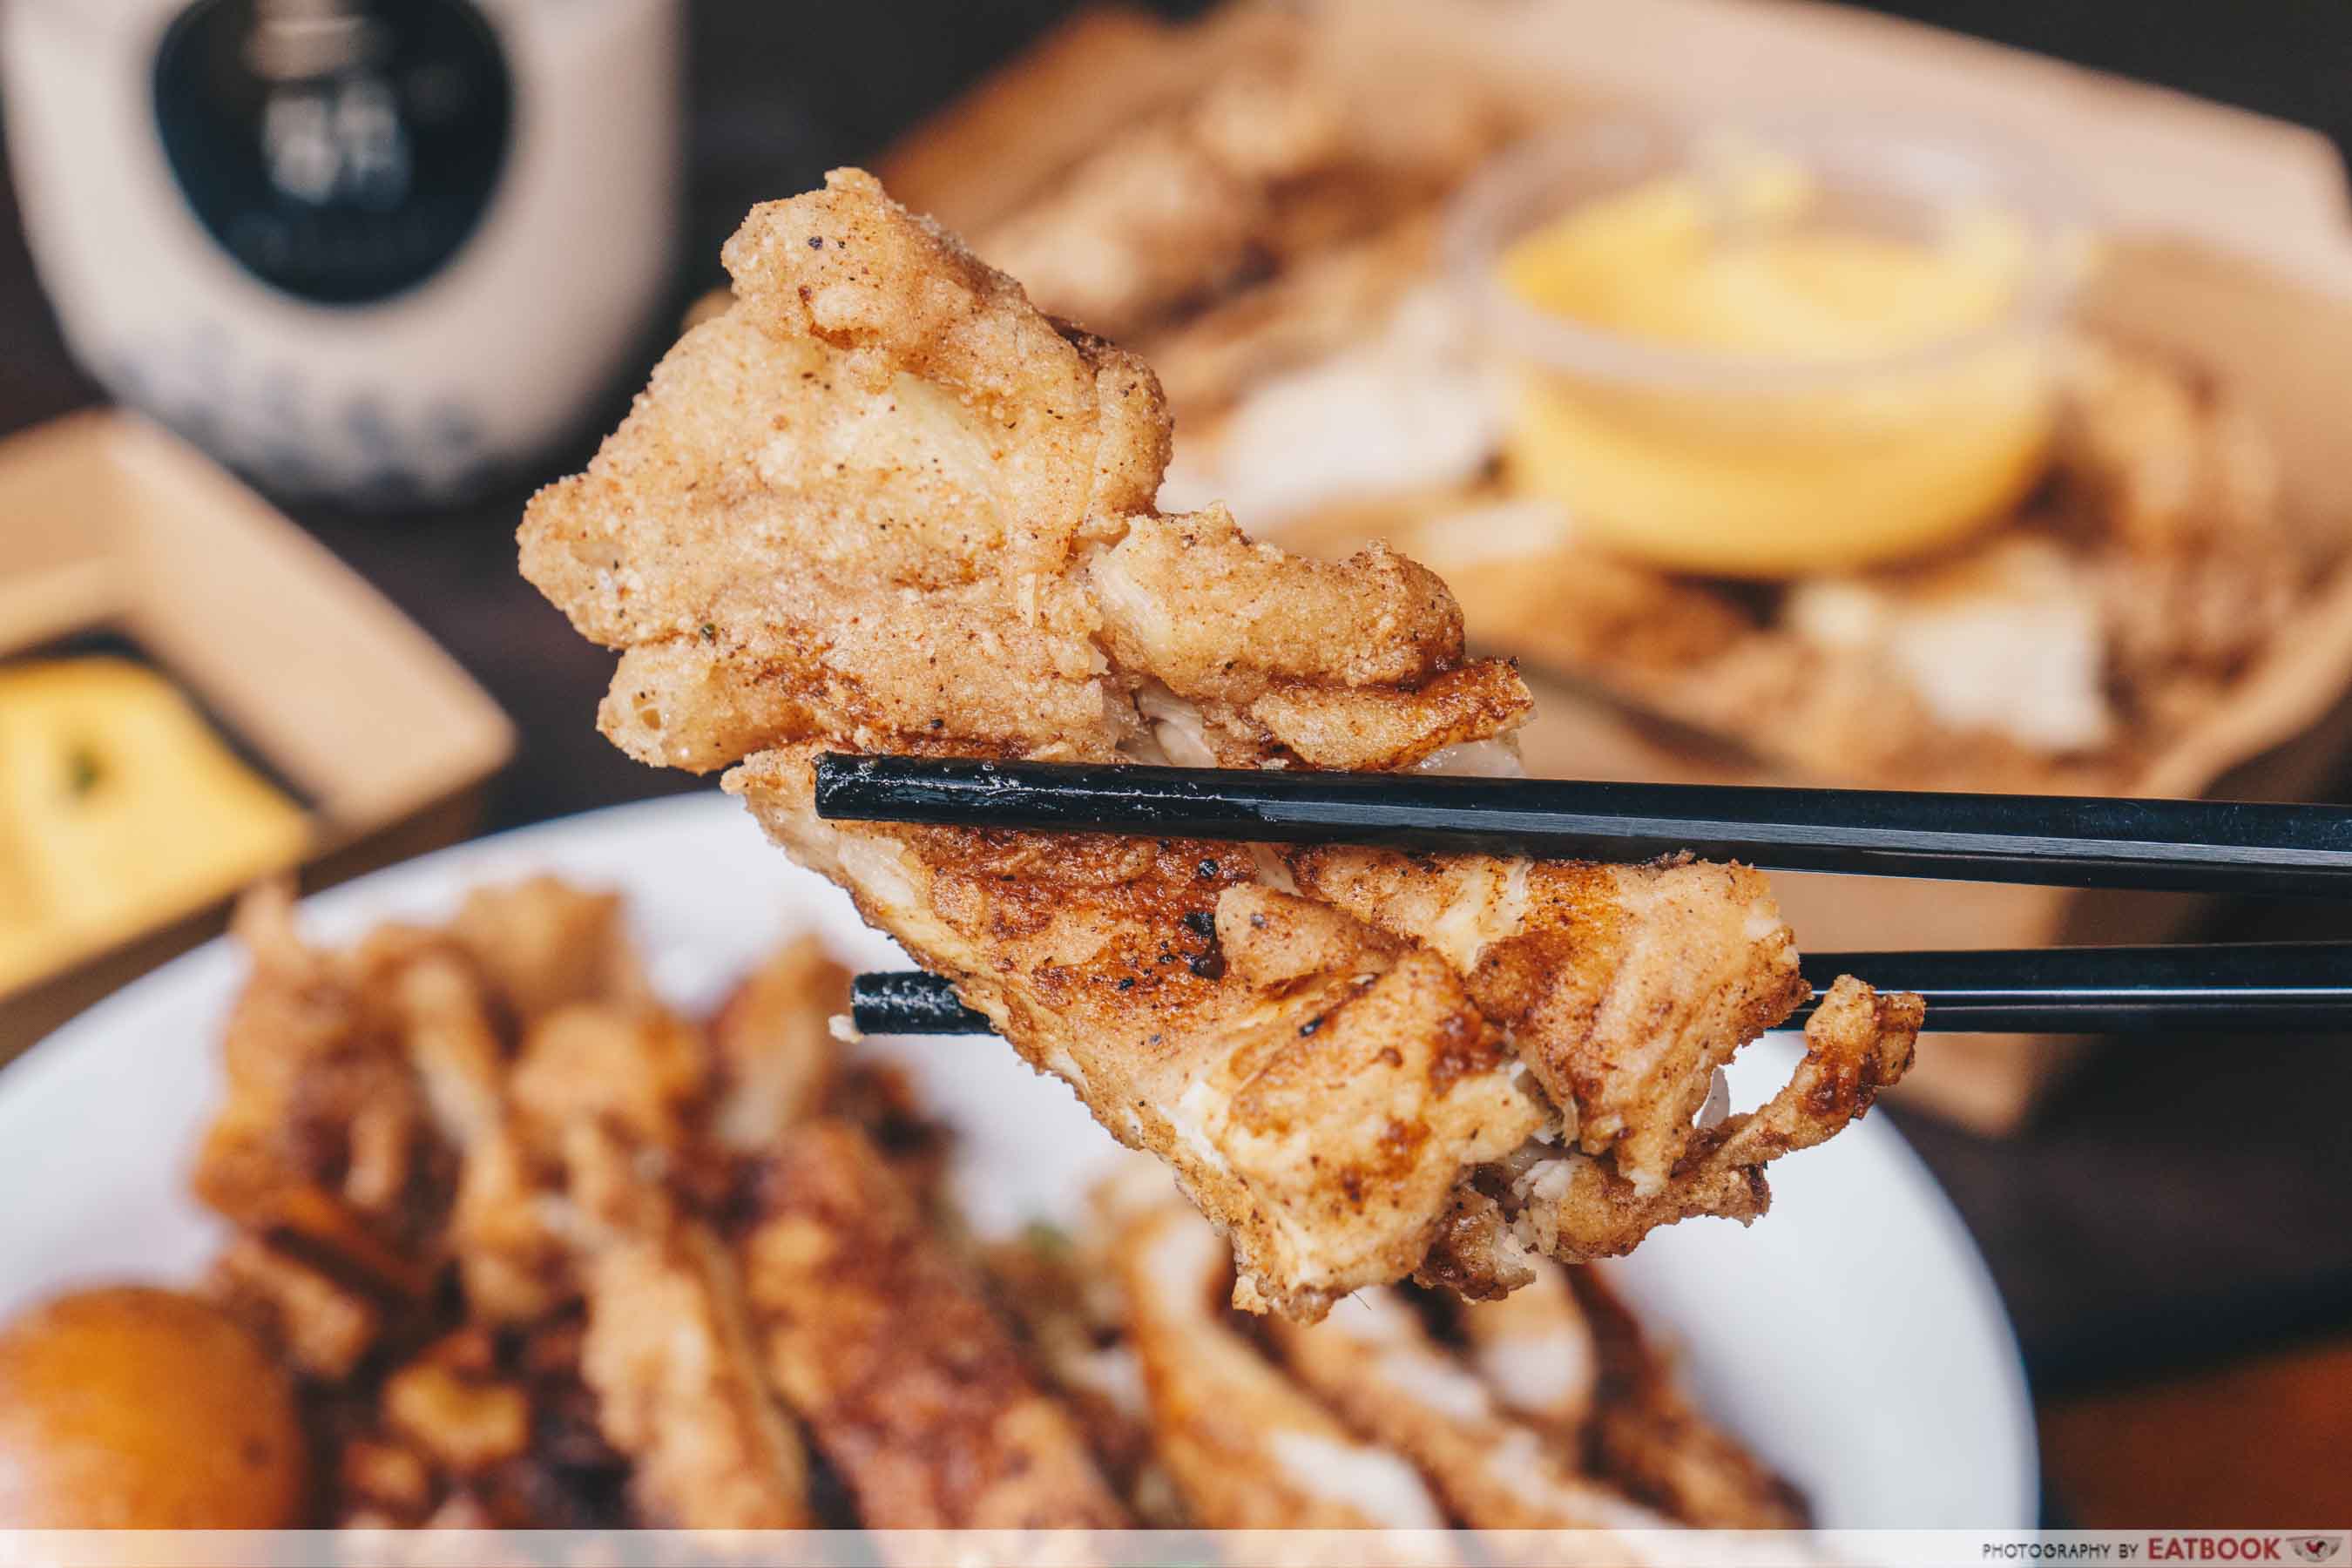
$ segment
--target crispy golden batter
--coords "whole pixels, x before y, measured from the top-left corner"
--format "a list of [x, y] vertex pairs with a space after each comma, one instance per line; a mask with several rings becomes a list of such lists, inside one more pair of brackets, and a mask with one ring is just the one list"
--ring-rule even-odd
[[[551, 1239], [540, 1182], [509, 1123], [507, 1078], [515, 1029], [567, 999], [637, 994], [643, 985], [615, 925], [616, 901], [544, 879], [473, 893], [447, 931], [385, 925], [347, 953], [315, 952], [299, 941], [283, 892], [265, 889], [241, 906], [236, 930], [254, 959], [255, 975], [237, 1001], [225, 1051], [230, 1093], [208, 1133], [194, 1181], [200, 1196], [250, 1234], [331, 1258], [351, 1276], [411, 1298], [425, 1296], [442, 1265], [454, 1259], [478, 1308], [494, 1320], [527, 1322], [562, 1300], [560, 1244]], [[284, 1309], [299, 1299], [324, 1304], [278, 1268], [266, 1280]], [[246, 1284], [263, 1288], [262, 1258], [256, 1254]]]
[[[1543, 1108], [1514, 1084], [1514, 1063], [1442, 960], [1393, 944], [1328, 909], [1258, 886], [1255, 860], [1231, 845], [875, 828], [816, 822], [809, 805], [805, 751], [757, 757], [730, 780], [800, 858], [846, 884], [864, 910], [963, 988], [1034, 1064], [1066, 1079], [1114, 1133], [1170, 1160], [1196, 1200], [1226, 1225], [1248, 1264], [1245, 1297], [1310, 1313], [1352, 1288], [1408, 1273], [1426, 1250], [1437, 1220], [1466, 1167], [1509, 1153], [1543, 1121]], [[1318, 935], [1313, 964], [1284, 963], [1276, 945], [1310, 926]]]
[[[476, 892], [446, 930], [385, 925], [345, 952], [313, 952], [296, 938], [282, 894], [249, 900], [238, 921], [256, 963], [226, 1042], [231, 1091], [199, 1162], [197, 1189], [240, 1228], [215, 1267], [215, 1289], [317, 1384], [336, 1481], [330, 1507], [343, 1521], [542, 1527], [619, 1523], [615, 1475], [628, 1471], [639, 1522], [782, 1527], [807, 1523], [803, 1456], [753, 1356], [728, 1254], [688, 1205], [704, 1163], [710, 1096], [742, 1089], [785, 1050], [783, 979], [818, 972], [808, 953], [783, 954], [764, 973], [766, 1006], [740, 1009], [723, 1052], [649, 1001], [613, 900], [543, 879]], [[455, 1267], [458, 1325], [441, 1279]]]
[[1155, 1173], [1144, 1168], [1112, 1184], [1103, 1196], [1112, 1260], [1130, 1317], [1128, 1334], [1143, 1370], [1161, 1458], [1200, 1524], [1208, 1529], [1435, 1529], [1444, 1522], [1436, 1504], [1412, 1468], [1395, 1455], [1362, 1442], [1267, 1361], [1228, 1324], [1222, 1303], [1228, 1270], [1228, 1249], [1205, 1222], [1185, 1207]]
[[583, 1121], [565, 1130], [566, 1165], [589, 1239], [578, 1266], [589, 1310], [581, 1371], [596, 1395], [604, 1436], [633, 1463], [632, 1497], [645, 1520], [672, 1528], [790, 1529], [810, 1525], [805, 1452], [763, 1378], [740, 1279], [728, 1249], [707, 1224], [679, 1212], [667, 1191], [641, 1175], [636, 1152], [604, 1124]]
[[469, 1152], [460, 1175], [451, 1215], [449, 1240], [468, 1308], [484, 1321], [495, 1323], [528, 1323], [541, 1320], [577, 1297], [559, 1163], [510, 1116]]
[[1382, 320], [1405, 290], [1424, 278], [1435, 256], [1437, 227], [1433, 213], [1416, 212], [1374, 234], [1297, 258], [1286, 271], [1203, 310], [1171, 331], [1144, 337], [1138, 344], [1158, 374], [1186, 442], [1214, 437], [1215, 420], [1249, 387], [1297, 366], [1325, 359], [1361, 340], [1366, 322]]
[[242, 1229], [274, 1241], [297, 1243], [339, 1259], [357, 1276], [396, 1294], [421, 1298], [431, 1287], [448, 1204], [453, 1159], [405, 1046], [398, 1012], [369, 976], [387, 964], [389, 950], [417, 951], [410, 933], [388, 933], [373, 953], [330, 954], [309, 949], [293, 929], [291, 900], [284, 889], [268, 887], [241, 903], [234, 925], [254, 964], [252, 976], [233, 1007], [223, 1047], [227, 1092], [200, 1150], [191, 1184], [201, 1199]]
[[486, 885], [470, 891], [451, 923], [447, 934], [472, 957], [484, 979], [509, 1009], [518, 1029], [561, 1007], [574, 1003], [645, 1001], [651, 994], [623, 924], [621, 900], [614, 893], [577, 888], [551, 876], [538, 876], [512, 883]]
[[848, 1123], [824, 1121], [799, 1128], [767, 1163], [751, 1201], [753, 1218], [739, 1247], [748, 1295], [771, 1377], [853, 1494], [864, 1522], [881, 1530], [1113, 1528], [1127, 1522], [1069, 1415], [1043, 1392], [972, 1279], [931, 1231], [879, 1153]]
[[[1502, 1300], [1534, 1280], [1537, 1258], [1515, 1232], [1509, 1213], [1493, 1194], [1467, 1183], [1456, 1189], [1429, 1250], [1412, 1276], [1413, 1282], [1427, 1289], [1447, 1292], [1468, 1303]], [[1483, 1170], [1474, 1180], [1495, 1184], [1495, 1173]], [[1524, 1149], [1514, 1159], [1529, 1158]]]
[[455, 1524], [485, 1529], [613, 1528], [631, 1522], [621, 1504], [627, 1467], [594, 1430], [591, 1398], [578, 1380], [578, 1324], [563, 1320], [520, 1334], [495, 1335], [472, 1323], [446, 1331], [388, 1370], [380, 1384], [361, 1382], [332, 1388], [318, 1405], [318, 1425], [332, 1459], [321, 1502], [328, 1518], [342, 1525], [380, 1528]]
[[[1237, 1301], [1313, 1317], [1347, 1290], [1412, 1273], [1464, 1204], [1464, 1183], [1564, 1113], [1620, 1184], [1655, 1196], [1679, 1157], [1713, 1067], [1802, 997], [1788, 935], [1752, 875], [1695, 866], [1603, 873], [1465, 859], [1384, 869], [1341, 856], [1300, 858], [1302, 899], [1278, 857], [1228, 846], [820, 823], [810, 805], [810, 763], [825, 749], [1360, 768], [1505, 764], [1528, 695], [1507, 666], [1465, 659], [1460, 610], [1433, 574], [1377, 547], [1342, 563], [1312, 562], [1249, 542], [1221, 508], [1163, 517], [1150, 508], [1168, 454], [1168, 423], [1149, 370], [1117, 349], [1045, 321], [1013, 285], [849, 170], [821, 192], [758, 208], [726, 249], [737, 304], [683, 340], [587, 472], [536, 497], [522, 527], [523, 570], [590, 637], [624, 651], [602, 721], [617, 743], [645, 760], [729, 773], [771, 836], [832, 879], [1125, 1141], [1161, 1155], [1238, 1251]], [[1463, 882], [1492, 887], [1466, 958], [1443, 912], [1475, 897]], [[1520, 1077], [1513, 1046], [1561, 1102], [1555, 1114]], [[1499, 1249], [1474, 1284], [1494, 1289], [1516, 1276]], [[1349, 901], [1339, 889], [1385, 878], [1389, 892]], [[1372, 903], [1428, 910], [1427, 922], [1381, 914]], [[1381, 920], [1379, 931], [1315, 896]], [[1649, 1038], [1643, 1010], [1672, 1026]]]
[[711, 1018], [708, 1030], [715, 1060], [709, 1132], [719, 1147], [737, 1156], [754, 1157], [771, 1149], [786, 1130], [811, 1118], [839, 1091], [844, 1075], [840, 1049], [829, 1028], [832, 1017], [848, 1011], [849, 976], [812, 936], [786, 944], [741, 982]]
[[1476, 622], [1481, 639], [1555, 668], [1608, 670], [1612, 678], [1630, 680], [1645, 672], [1661, 679], [1699, 667], [1755, 635], [1754, 616], [1711, 587], [1600, 552], [1578, 539], [1566, 510], [1541, 498], [1514, 498], [1496, 486], [1480, 486], [1427, 504], [1420, 516], [1399, 519], [1386, 531], [1397, 544], [1440, 573]]
[[1148, 510], [1167, 447], [1156, 392], [1141, 365], [1089, 339], [1066, 340], [1004, 279], [886, 202], [867, 176], [837, 174], [825, 192], [757, 210], [725, 251], [740, 296], [730, 313], [690, 332], [664, 362], [638, 407], [586, 472], [535, 498], [522, 531], [522, 569], [593, 640], [628, 649], [602, 716], [606, 731], [635, 756], [664, 765], [717, 768], [780, 736], [815, 730], [873, 751], [917, 743], [1108, 758], [1132, 726], [1093, 640], [1098, 614], [1068, 571], [1083, 537], [1106, 537], [1125, 515]]
[[2284, 543], [2278, 508], [2281, 479], [2276, 455], [2249, 412], [2211, 384], [2191, 378], [2157, 356], [2112, 342], [2077, 335], [2066, 343], [2067, 403], [2060, 437], [2060, 481], [2118, 542], [2149, 556], [2236, 540]]
[[[1730, 585], [1675, 575], [1604, 553], [1572, 535], [1565, 510], [1549, 500], [1467, 497], [1435, 504], [1385, 531], [1397, 544], [1431, 562], [1455, 588], [1488, 645], [1703, 732], [1729, 738], [1757, 756], [1824, 776], [1930, 787], [1963, 775], [1987, 787], [2036, 788], [2064, 784], [2076, 746], [2033, 748], [1981, 722], [1938, 718], [1934, 693], [1939, 686], [1955, 713], [1982, 710], [1993, 691], [2039, 675], [2035, 708], [2063, 692], [2060, 721], [2042, 723], [2042, 733], [2103, 733], [2105, 697], [2057, 678], [2078, 665], [2096, 676], [2090, 584], [2069, 566], [2015, 584], [2001, 561], [1966, 552], [1940, 569], [1806, 580], [1789, 588]], [[2006, 665], [1983, 657], [1988, 644], [2002, 651]]]
[[1644, 1192], [1605, 1160], [1531, 1146], [1512, 1161], [1501, 1203], [1522, 1243], [1549, 1257], [1583, 1263], [1630, 1252], [1653, 1228], [1704, 1215], [1750, 1223], [1769, 1206], [1764, 1166], [1783, 1154], [1822, 1143], [1867, 1111], [1880, 1090], [1897, 1080], [1909, 1066], [1925, 1007], [1917, 995], [1882, 994], [1847, 975], [1822, 998], [1806, 1026], [1807, 1052], [1790, 1082], [1756, 1111], [1732, 1116], [1692, 1137], [1685, 1154], [1661, 1187]]
[[387, 1426], [417, 1447], [444, 1471], [462, 1476], [478, 1474], [522, 1456], [530, 1442], [530, 1405], [522, 1389], [496, 1374], [488, 1347], [476, 1331], [459, 1331], [394, 1372], [385, 1381], [381, 1397]]
[[627, 1140], [647, 1169], [673, 1177], [687, 1175], [690, 1138], [703, 1118], [706, 1068], [702, 1042], [683, 1021], [649, 1003], [632, 999], [610, 1004], [573, 1003], [555, 1007], [529, 1030], [503, 1080], [499, 1114], [491, 1131], [467, 1151], [451, 1217], [450, 1241], [471, 1308], [487, 1321], [533, 1322], [577, 1298], [582, 1289], [574, 1212], [566, 1191], [567, 1137], [578, 1126], [599, 1125]]
[[1204, 299], [1265, 261], [1291, 185], [1340, 156], [1346, 144], [1342, 106], [1292, 62], [1268, 60], [1226, 74], [1202, 98], [1125, 131], [1069, 173], [1052, 193], [980, 237], [978, 247], [992, 264], [1022, 281], [1044, 309], [1106, 334], [1131, 333], [1181, 306]]
[[[1276, 1321], [1270, 1331], [1290, 1370], [1362, 1436], [1407, 1456], [1422, 1469], [1453, 1514], [1473, 1528], [1486, 1530], [1655, 1530], [1672, 1523], [1578, 1473], [1561, 1448], [1535, 1426], [1509, 1415], [1482, 1381], [1433, 1341], [1414, 1314], [1391, 1289], [1362, 1291], [1316, 1326]], [[1579, 1542], [1597, 1562], [1627, 1561], [1625, 1542]]]
[[210, 1291], [307, 1377], [333, 1383], [350, 1375], [382, 1337], [384, 1313], [375, 1300], [287, 1252], [248, 1233], [235, 1236], [212, 1264], [207, 1281]]
[[577, 1124], [604, 1125], [664, 1170], [674, 1168], [685, 1151], [706, 1090], [703, 1043], [685, 1019], [649, 1003], [624, 1006], [574, 1005], [550, 1014], [530, 1031], [514, 1064], [509, 1086], [511, 1100], [533, 1139], [545, 1150], [562, 1150], [563, 1135]]
[[1793, 942], [1762, 876], [1744, 868], [1690, 862], [1627, 867], [1328, 848], [1291, 858], [1299, 886], [1387, 931], [1428, 944], [1463, 973], [1478, 1009], [1511, 1033], [1525, 1061], [1558, 1105], [1577, 1110], [1573, 1132], [1587, 1153], [1614, 1152], [1614, 1170], [1638, 1191], [1659, 1191], [1681, 1158], [1715, 1071], [1807, 996]]
[[1524, 685], [1508, 667], [1489, 661], [1464, 664], [1462, 616], [1444, 584], [1424, 569], [1376, 545], [1342, 563], [1310, 561], [1248, 540], [1221, 506], [1184, 517], [1134, 517], [1118, 543], [1092, 556], [1084, 572], [1101, 611], [1105, 648], [1115, 666], [1151, 683], [1145, 715], [1167, 715], [1153, 730], [1162, 750], [1172, 750], [1167, 730], [1178, 722], [1224, 765], [1256, 765], [1273, 752], [1324, 768], [1409, 767], [1445, 746], [1487, 739], [1517, 727], [1532, 707]]
[[1292, 269], [1429, 209], [1510, 132], [1510, 118], [1490, 91], [1430, 60], [1394, 61], [1318, 49], [1307, 26], [1265, 14], [1249, 59], [1217, 74], [1194, 96], [1125, 124], [1051, 181], [1044, 192], [977, 237], [979, 253], [1022, 283], [1043, 310], [1097, 331], [1152, 344], [1201, 313], [1281, 287]]
[[2070, 344], [2068, 417], [2062, 426], [2054, 500], [2060, 530], [2090, 552], [2090, 580], [2106, 626], [2111, 676], [2155, 721], [2179, 724], [2220, 698], [2221, 686], [2259, 655], [2310, 583], [2316, 542], [2296, 537], [2282, 504], [2278, 455], [2251, 413], [2220, 389], [2193, 380], [2153, 356], [2093, 339]]
[[[841, 1053], [824, 1021], [841, 1004], [844, 974], [807, 942], [785, 947], [743, 980], [701, 1031], [651, 1003], [608, 901], [543, 882], [473, 900], [468, 932], [387, 925], [343, 952], [303, 947], [282, 899], [258, 899], [240, 917], [257, 960], [230, 1040], [236, 1066], [210, 1170], [238, 1223], [209, 1286], [301, 1378], [321, 1477], [313, 1517], [348, 1526], [509, 1529], [793, 1527], [818, 1521], [794, 1415], [805, 1420], [868, 1527], [1436, 1525], [1438, 1507], [1406, 1458], [1420, 1462], [1459, 1518], [1549, 1526], [1631, 1517], [1560, 1458], [1578, 1451], [1557, 1399], [1528, 1413], [1549, 1436], [1536, 1451], [1496, 1399], [1422, 1339], [1369, 1343], [1357, 1304], [1327, 1333], [1289, 1342], [1298, 1372], [1369, 1443], [1265, 1357], [1221, 1307], [1230, 1251], [1149, 1160], [1109, 1186], [1086, 1235], [990, 1248], [995, 1307], [937, 1185], [940, 1140], [897, 1082]], [[1602, 1303], [1599, 1449], [1627, 1484], [1697, 1516], [1748, 1520], [1787, 1503], [1770, 1475], [1703, 1420], [1621, 1310]], [[1213, 951], [1251, 989], [1447, 983], [1443, 960], [1324, 905], [1245, 881], [1219, 896]], [[1513, 1255], [1538, 1289], [1496, 1317], [1539, 1321], [1499, 1374], [1532, 1395], [1526, 1368], [1552, 1356], [1558, 1271], [1535, 1274], [1500, 1200], [1469, 1185], [1445, 1198], [1447, 1215], [1483, 1214], [1493, 1255], [1473, 1279], [1455, 1219], [1439, 1259], [1479, 1289], [1499, 1288]], [[605, 972], [568, 963], [546, 934], [608, 932]], [[1259, 1110], [1297, 1089], [1280, 1060], [1233, 1099]], [[1853, 1070], [1813, 1075], [1815, 1110], [1856, 1092]], [[381, 1128], [361, 1090], [403, 1086]], [[1522, 1152], [1479, 1174], [1490, 1187], [1527, 1163]], [[419, 1185], [408, 1162], [443, 1173]]]

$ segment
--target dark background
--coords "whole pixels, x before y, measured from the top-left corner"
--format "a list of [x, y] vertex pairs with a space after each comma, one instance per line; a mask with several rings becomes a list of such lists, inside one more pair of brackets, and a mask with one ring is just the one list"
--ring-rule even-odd
[[[2112, 1047], [2073, 1083], [2027, 1137], [1990, 1143], [1914, 1116], [1900, 1119], [1979, 1237], [2007, 1298], [2041, 1393], [2081, 1390], [2352, 1323], [2352, 1042], [2199, 1039]], [[702, 0], [692, 6], [692, 147], [687, 258], [669, 313], [593, 429], [611, 426], [690, 299], [718, 281], [717, 247], [751, 203], [810, 186], [829, 165], [866, 158], [1072, 8], [1061, 0], [967, 4], [778, 5], [772, 0]], [[520, 759], [494, 788], [488, 828], [682, 788], [698, 781], [637, 767], [603, 742], [591, 724], [610, 658], [575, 637], [515, 574], [512, 531], [531, 483], [583, 462], [593, 441], [587, 434], [534, 474], [457, 512], [358, 516], [298, 507], [298, 518], [423, 624], [493, 691], [521, 730]], [[2352, 142], [2352, 0], [2266, 0], [2265, 4], [1943, 3], [1880, 7], [2297, 121]], [[24, 254], [11, 192], [0, 188], [0, 432], [95, 401], [97, 392], [68, 362]], [[2336, 934], [2341, 917], [2294, 910], [2242, 912], [2221, 930], [2231, 936]]]

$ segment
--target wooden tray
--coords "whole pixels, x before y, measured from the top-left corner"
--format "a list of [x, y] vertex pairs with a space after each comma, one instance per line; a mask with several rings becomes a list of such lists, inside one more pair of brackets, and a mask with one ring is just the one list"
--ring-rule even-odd
[[[300, 871], [307, 884], [320, 885], [461, 838], [475, 817], [481, 785], [513, 752], [512, 728], [490, 699], [417, 627], [321, 547], [226, 472], [162, 429], [128, 415], [102, 411], [73, 416], [0, 441], [0, 658], [94, 633], [126, 639], [174, 679], [310, 808], [313, 850]], [[221, 927], [226, 898], [169, 916], [136, 938], [0, 998], [0, 1061], [6, 1060], [81, 1007]]]

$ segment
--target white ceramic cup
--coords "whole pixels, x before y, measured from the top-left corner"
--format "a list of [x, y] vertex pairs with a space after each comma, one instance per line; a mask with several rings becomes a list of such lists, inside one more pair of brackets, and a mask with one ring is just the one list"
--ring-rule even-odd
[[148, 410], [280, 491], [382, 504], [452, 499], [561, 437], [609, 384], [663, 300], [679, 224], [682, 0], [4, 0], [0, 16], [8, 145], [32, 253], [74, 353], [115, 395]]

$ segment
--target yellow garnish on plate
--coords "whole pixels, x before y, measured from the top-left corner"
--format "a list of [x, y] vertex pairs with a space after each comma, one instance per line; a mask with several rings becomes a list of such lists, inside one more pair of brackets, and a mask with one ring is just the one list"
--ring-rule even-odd
[[236, 756], [170, 679], [130, 659], [95, 656], [0, 666], [0, 994], [5, 994], [103, 948], [187, 913], [253, 879], [299, 861], [310, 838], [303, 811]]

